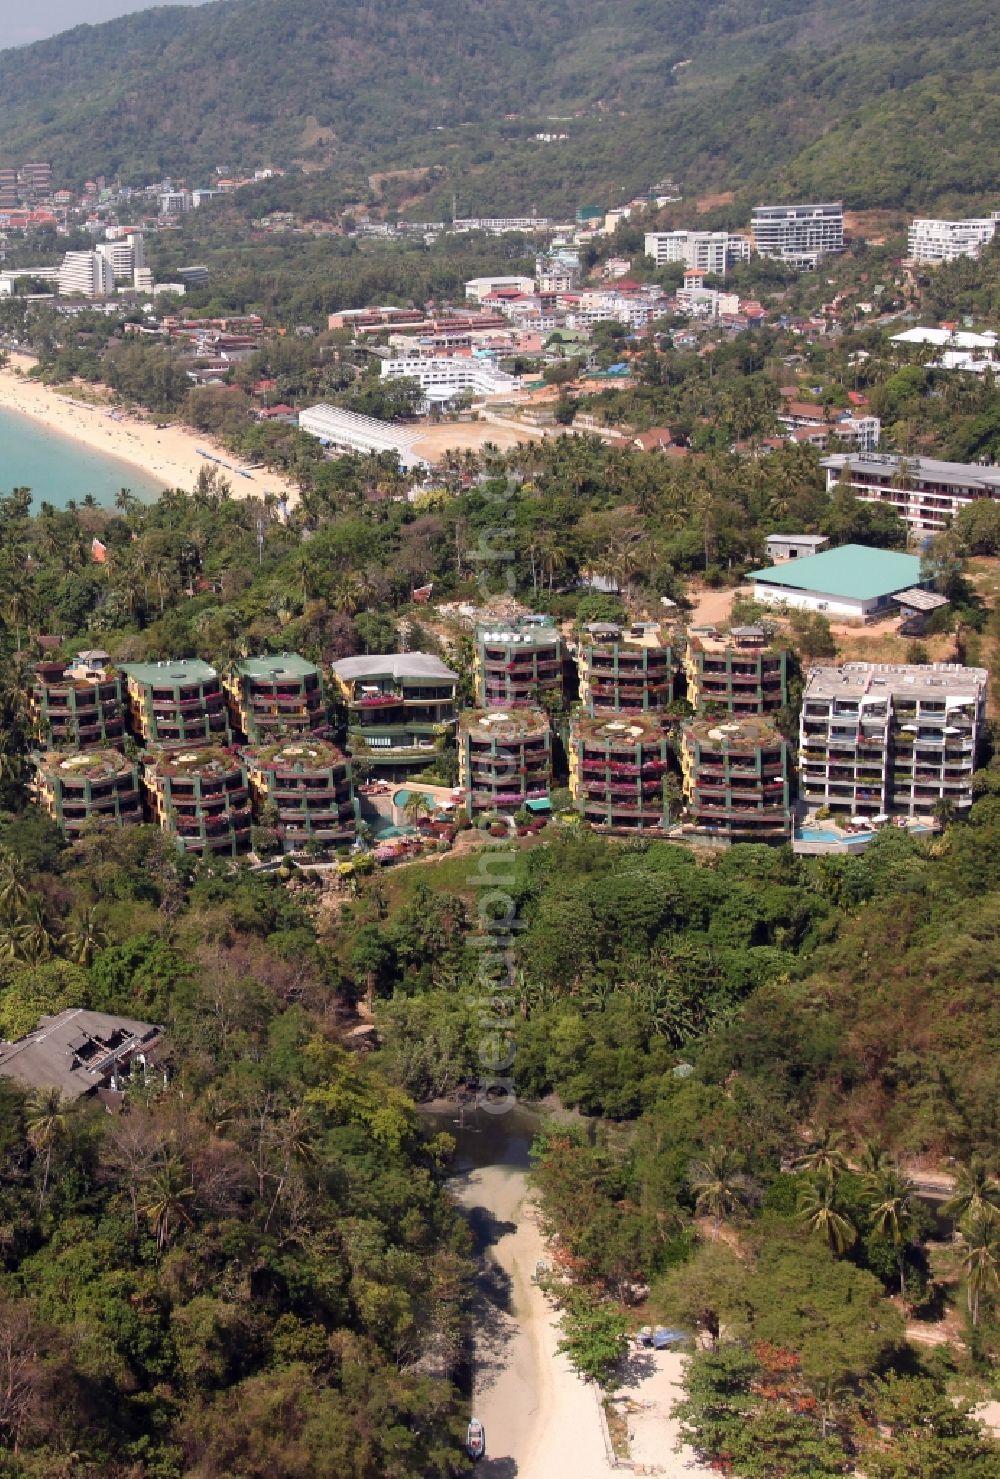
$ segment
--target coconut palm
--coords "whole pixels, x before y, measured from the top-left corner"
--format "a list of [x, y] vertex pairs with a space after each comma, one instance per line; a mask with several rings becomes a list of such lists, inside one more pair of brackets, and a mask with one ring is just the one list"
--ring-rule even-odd
[[845, 1149], [845, 1136], [840, 1132], [827, 1127], [818, 1131], [809, 1145], [795, 1160], [796, 1168], [815, 1173], [828, 1173], [833, 1177], [847, 1169]]
[[426, 796], [420, 792], [412, 792], [408, 798], [403, 808], [404, 813], [413, 826], [419, 826], [420, 821], [430, 816], [432, 809]]
[[963, 1265], [967, 1280], [967, 1306], [973, 1326], [978, 1327], [981, 1301], [984, 1295], [995, 1295], [1000, 1289], [1000, 1230], [993, 1216], [978, 1214], [966, 1220], [962, 1230], [966, 1248]]
[[852, 1222], [836, 1205], [836, 1181], [833, 1171], [828, 1167], [824, 1167], [816, 1178], [803, 1188], [799, 1198], [798, 1216], [813, 1232], [821, 1234], [833, 1253], [841, 1255], [854, 1244], [857, 1238], [857, 1231]]
[[22, 917], [30, 899], [30, 892], [22, 866], [16, 858], [8, 852], [3, 852], [0, 856], [0, 913], [6, 921], [13, 923]]
[[107, 936], [97, 919], [94, 909], [89, 907], [82, 907], [70, 920], [62, 938], [62, 944], [68, 959], [81, 966], [89, 967], [95, 955], [107, 942]]
[[896, 1251], [900, 1282], [900, 1295], [905, 1294], [905, 1249], [913, 1228], [913, 1203], [914, 1185], [895, 1165], [888, 1163], [881, 1170], [866, 1177], [866, 1186], [872, 1230], [876, 1235], [892, 1244]]
[[178, 1157], [170, 1156], [159, 1164], [151, 1174], [144, 1189], [144, 1199], [141, 1211], [151, 1224], [159, 1249], [167, 1248], [178, 1225], [193, 1226], [193, 1220], [186, 1207], [194, 1194], [187, 1171]]
[[744, 1210], [749, 1200], [749, 1182], [732, 1152], [725, 1147], [711, 1146], [703, 1160], [693, 1163], [689, 1169], [688, 1181], [695, 1198], [696, 1209], [700, 1214], [710, 1216], [713, 1222], [713, 1241], [717, 1240], [720, 1224], [724, 1218], [735, 1215]]
[[59, 1090], [55, 1088], [38, 1089], [29, 1099], [26, 1118], [27, 1138], [36, 1154], [44, 1157], [42, 1180], [39, 1192], [39, 1207], [43, 1206], [47, 1193], [54, 1149], [67, 1137], [67, 1107]]
[[17, 958], [29, 964], [37, 964], [51, 958], [55, 950], [56, 938], [50, 928], [41, 901], [35, 900], [28, 904], [13, 931], [15, 937]]
[[941, 1207], [942, 1212], [956, 1220], [976, 1219], [983, 1218], [1000, 1223], [1000, 1185], [992, 1175], [982, 1157], [974, 1154], [965, 1165], [959, 1167], [952, 1196]]

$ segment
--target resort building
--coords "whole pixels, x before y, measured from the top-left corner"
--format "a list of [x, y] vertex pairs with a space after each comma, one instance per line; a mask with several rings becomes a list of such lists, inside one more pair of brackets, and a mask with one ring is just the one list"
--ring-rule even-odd
[[913, 529], [921, 533], [935, 533], [945, 529], [962, 508], [980, 499], [1000, 497], [1000, 467], [948, 462], [925, 457], [906, 457], [886, 453], [834, 453], [820, 461], [826, 472], [828, 492], [836, 486], [849, 488], [856, 497], [864, 501], [889, 505]]
[[326, 716], [322, 678], [318, 668], [297, 654], [283, 653], [240, 661], [226, 679], [224, 686], [234, 727], [253, 745], [280, 736], [312, 733], [325, 728]]
[[302, 737], [272, 745], [248, 748], [243, 752], [256, 816], [261, 825], [274, 828], [285, 852], [297, 852], [310, 843], [325, 847], [353, 843], [356, 835], [357, 805], [353, 791], [351, 763], [341, 750], [327, 741]]
[[658, 267], [680, 262], [688, 269], [723, 276], [734, 262], [748, 261], [751, 253], [751, 243], [747, 237], [723, 231], [676, 230], [668, 232], [645, 233], [644, 252]]
[[994, 212], [990, 217], [955, 220], [928, 218], [917, 218], [912, 221], [908, 234], [908, 256], [914, 263], [932, 266], [966, 257], [975, 258], [979, 256], [983, 247], [993, 240], [1000, 220], [1000, 213]]
[[414, 452], [413, 445], [422, 432], [420, 427], [411, 428], [361, 415], [325, 403], [321, 403], [300, 411], [298, 419], [299, 429], [319, 439], [322, 445], [335, 452], [368, 454], [389, 452], [395, 454], [401, 468], [408, 470], [429, 466], [428, 460]]
[[70, 754], [54, 751], [34, 756], [33, 796], [36, 803], [61, 829], [72, 840], [90, 822], [108, 820], [121, 824], [142, 821], [142, 806], [137, 767], [116, 750], [108, 748]]
[[477, 627], [475, 641], [474, 673], [477, 702], [484, 707], [496, 706], [507, 707], [521, 703], [537, 704], [561, 702], [563, 691], [563, 652], [561, 635], [551, 617], [540, 615], [531, 615], [512, 622], [491, 622]]
[[688, 702], [700, 713], [710, 704], [736, 715], [762, 714], [780, 709], [787, 702], [788, 650], [772, 644], [762, 626], [735, 627], [725, 634], [702, 628], [690, 630], [684, 660]]
[[124, 721], [121, 677], [107, 667], [108, 655], [102, 652], [80, 653], [70, 664], [59, 661], [43, 661], [35, 665], [28, 695], [29, 711], [36, 739], [46, 748], [82, 750], [118, 743], [124, 735]]
[[96, 251], [69, 251], [64, 256], [57, 282], [59, 295], [63, 297], [79, 297], [91, 299], [111, 295], [115, 290], [115, 273], [111, 262], [104, 255]]
[[73, 1101], [88, 1095], [100, 1096], [108, 1106], [120, 1103], [120, 1093], [133, 1078], [147, 1079], [149, 1068], [156, 1068], [161, 1079], [160, 1057], [162, 1050], [161, 1028], [153, 1024], [78, 1008], [70, 1008], [52, 1016], [43, 1016], [31, 1032], [11, 1043], [0, 1041], [0, 1078], [12, 1080], [28, 1091], [55, 1089], [64, 1101]]
[[174, 838], [183, 851], [237, 854], [249, 850], [251, 839], [251, 813], [246, 771], [240, 760], [221, 746], [208, 745], [186, 750], [154, 750], [143, 756], [144, 772], [143, 780], [148, 808], [153, 821]]
[[836, 618], [847, 618], [863, 622], [883, 619], [895, 612], [907, 591], [927, 585], [918, 556], [851, 544], [749, 573], [747, 579], [754, 583], [753, 599], [759, 603], [823, 613]]
[[655, 715], [599, 713], [591, 717], [580, 715], [571, 722], [569, 748], [570, 793], [586, 821], [611, 831], [631, 832], [664, 831], [680, 813], [680, 795], [678, 787], [671, 816], [670, 775], [668, 737]]
[[380, 373], [383, 379], [413, 379], [429, 399], [440, 401], [467, 391], [475, 396], [484, 397], [510, 394], [520, 387], [520, 377], [503, 372], [489, 359], [466, 355], [422, 357], [416, 354], [382, 360]]
[[511, 813], [521, 809], [547, 809], [552, 777], [551, 733], [548, 715], [541, 709], [526, 706], [506, 711], [492, 708], [467, 710], [460, 716], [458, 736], [459, 784], [465, 795], [464, 805], [469, 816], [485, 812]]
[[972, 776], [985, 719], [987, 671], [953, 664], [911, 665], [851, 662], [838, 667], [816, 667], [809, 671], [800, 720], [800, 790], [806, 805], [863, 817], [931, 815], [941, 802], [962, 810], [972, 805]]
[[347, 710], [348, 745], [352, 758], [386, 778], [404, 778], [408, 772], [426, 767], [435, 753], [443, 749], [455, 723], [457, 675], [433, 654], [415, 652], [350, 657], [333, 664], [332, 673], [339, 695]]
[[761, 256], [777, 259], [790, 267], [812, 269], [823, 256], [843, 251], [844, 245], [844, 228], [843, 207], [841, 201], [816, 204], [801, 204], [785, 206], [758, 206], [753, 210], [751, 228], [755, 246]]
[[681, 738], [681, 770], [689, 823], [697, 832], [729, 841], [784, 841], [791, 833], [788, 745], [778, 731], [764, 718], [746, 718], [719, 723], [696, 719], [683, 727]]
[[229, 744], [231, 736], [222, 684], [215, 668], [197, 659], [123, 665], [132, 731], [148, 745], [169, 745], [197, 743], [209, 740], [222, 745]]
[[598, 710], [627, 711], [631, 713], [661, 712], [678, 697], [678, 654], [660, 624], [652, 622], [636, 622], [626, 627], [613, 623], [590, 623], [583, 628], [577, 640], [575, 653], [578, 672], [581, 704], [587, 714], [592, 716]]

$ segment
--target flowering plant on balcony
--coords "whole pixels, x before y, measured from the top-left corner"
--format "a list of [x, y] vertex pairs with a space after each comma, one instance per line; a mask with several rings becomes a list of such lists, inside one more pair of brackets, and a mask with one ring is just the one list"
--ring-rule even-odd
[[357, 707], [374, 707], [389, 706], [397, 704], [403, 701], [396, 695], [380, 694], [382, 695], [367, 695], [360, 698], [355, 701]]

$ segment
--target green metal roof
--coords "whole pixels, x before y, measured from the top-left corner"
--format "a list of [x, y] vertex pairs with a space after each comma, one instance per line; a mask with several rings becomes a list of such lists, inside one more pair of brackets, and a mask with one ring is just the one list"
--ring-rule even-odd
[[239, 671], [248, 677], [272, 680], [287, 677], [302, 678], [315, 675], [318, 671], [315, 665], [296, 653], [270, 654], [242, 661], [239, 665]]
[[847, 599], [869, 601], [904, 590], [921, 583], [921, 560], [916, 556], [854, 544], [850, 544], [749, 573], [747, 579], [790, 588], [811, 590]]
[[201, 683], [218, 678], [217, 670], [207, 663], [193, 658], [144, 663], [125, 663], [121, 665], [122, 671], [143, 685], [165, 684], [169, 685]]

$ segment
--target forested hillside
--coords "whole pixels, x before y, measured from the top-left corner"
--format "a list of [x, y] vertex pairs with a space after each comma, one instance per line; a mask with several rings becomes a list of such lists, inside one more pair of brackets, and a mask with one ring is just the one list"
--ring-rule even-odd
[[[740, 6], [731, 0], [626, 0], [612, 8], [587, 0], [573, 8], [515, 0], [499, 9], [474, 0], [398, 5], [389, 0], [294, 0], [276, 10], [267, 0], [226, 0], [194, 9], [159, 8], [0, 54], [0, 121], [4, 160], [51, 156], [59, 176], [77, 182], [100, 171], [136, 182], [168, 171], [197, 180], [218, 164], [379, 168], [402, 163], [444, 167], [435, 210], [458, 188], [464, 209], [565, 208], [586, 193], [612, 198], [671, 174], [688, 184], [840, 195], [856, 205], [966, 199], [996, 189], [1000, 108], [992, 84], [997, 45], [990, 7], [982, 0], [963, 0], [945, 10], [924, 0], [892, 0], [876, 9], [858, 0], [756, 0]], [[569, 137], [554, 147], [538, 143], [532, 135], [554, 117]]]

